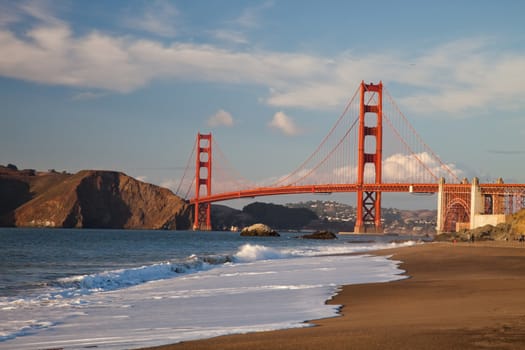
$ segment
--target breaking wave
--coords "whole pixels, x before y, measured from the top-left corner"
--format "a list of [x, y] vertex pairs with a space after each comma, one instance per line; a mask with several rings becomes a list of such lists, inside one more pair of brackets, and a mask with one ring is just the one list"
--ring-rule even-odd
[[[120, 269], [85, 275], [72, 276], [58, 279], [48, 284], [46, 290], [24, 301], [32, 303], [47, 302], [53, 300], [74, 298], [98, 292], [110, 291], [134, 286], [158, 280], [167, 279], [211, 269], [219, 265], [237, 263], [251, 263], [263, 260], [283, 259], [308, 256], [341, 254], [411, 245], [416, 243], [410, 241], [405, 243], [375, 244], [364, 246], [345, 245], [341, 246], [321, 246], [314, 248], [277, 249], [257, 244], [245, 244], [239, 247], [235, 253], [230, 255], [209, 255], [203, 256], [191, 255], [181, 261], [165, 262], [138, 267]], [[2, 297], [0, 301], [0, 308], [18, 308], [20, 299], [15, 301]]]

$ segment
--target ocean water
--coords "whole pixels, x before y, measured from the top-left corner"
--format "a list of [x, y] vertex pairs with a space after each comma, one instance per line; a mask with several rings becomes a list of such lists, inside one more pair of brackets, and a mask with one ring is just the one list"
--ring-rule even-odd
[[[99, 349], [127, 349], [166, 344], [227, 334], [310, 326], [304, 321], [336, 316], [339, 306], [325, 303], [342, 284], [384, 282], [405, 278], [396, 261], [366, 254], [366, 251], [416, 243], [408, 237], [340, 235], [338, 240], [322, 241], [298, 239], [298, 233], [282, 233], [280, 237], [240, 237], [239, 233], [221, 232], [38, 229], [0, 229], [0, 349], [80, 349], [92, 347]], [[354, 252], [364, 252], [360, 255], [341, 255]], [[402, 243], [391, 243], [391, 239], [407, 241]]]

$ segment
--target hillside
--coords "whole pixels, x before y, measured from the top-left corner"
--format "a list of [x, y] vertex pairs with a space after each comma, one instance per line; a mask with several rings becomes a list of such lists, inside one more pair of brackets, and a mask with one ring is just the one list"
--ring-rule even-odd
[[[304, 202], [285, 204], [291, 208], [305, 208], [314, 212], [320, 219], [318, 222], [312, 221], [307, 228], [314, 229], [329, 229], [333, 231], [353, 231], [357, 213], [354, 206], [333, 201], [323, 201], [317, 200]], [[384, 233], [424, 234], [434, 234], [435, 232], [437, 211], [424, 209], [418, 210], [405, 210], [393, 208], [382, 208], [382, 220]]]
[[0, 167], [0, 226], [33, 227], [95, 228], [155, 229], [187, 229], [190, 225], [190, 207], [181, 199], [173, 194], [170, 190], [139, 181], [120, 172], [86, 170], [73, 174], [50, 172], [37, 173], [33, 170], [18, 171], [12, 168]]
[[254, 202], [246, 206], [241, 210], [234, 209], [221, 205], [212, 205], [212, 225], [214, 229], [221, 230], [228, 230], [231, 226], [241, 228], [257, 223], [263, 223], [275, 229], [290, 230], [298, 230], [304, 227], [313, 221], [318, 220], [317, 215], [310, 210], [305, 208], [290, 208], [285, 206], [269, 203]]
[[[356, 207], [333, 201], [318, 201], [313, 201], [294, 203], [289, 203], [284, 206], [268, 203], [252, 203], [239, 210], [216, 204], [212, 205], [212, 225], [215, 230], [228, 230], [232, 227], [241, 228], [259, 222], [266, 224], [275, 229], [306, 230], [329, 230], [335, 232], [353, 232], [356, 215]], [[436, 210], [403, 210], [391, 208], [383, 208], [382, 213], [384, 233], [417, 234], [435, 234], [436, 218]]]

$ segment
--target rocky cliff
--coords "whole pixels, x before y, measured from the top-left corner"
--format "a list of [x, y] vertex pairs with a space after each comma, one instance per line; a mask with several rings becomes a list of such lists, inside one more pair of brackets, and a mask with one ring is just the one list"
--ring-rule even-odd
[[187, 229], [190, 225], [190, 207], [180, 198], [167, 189], [139, 181], [120, 172], [84, 170], [72, 175], [54, 172], [38, 173], [31, 171], [16, 171], [2, 167], [0, 171], [0, 225], [5, 226], [30, 227], [98, 228], [151, 229]]

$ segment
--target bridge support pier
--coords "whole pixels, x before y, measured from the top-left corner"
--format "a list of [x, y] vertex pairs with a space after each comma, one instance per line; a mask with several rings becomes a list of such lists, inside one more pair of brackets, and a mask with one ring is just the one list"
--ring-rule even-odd
[[446, 208], [445, 207], [444, 186], [445, 182], [445, 178], [441, 177], [439, 181], [437, 199], [437, 209], [436, 228], [436, 232], [439, 234], [444, 232], [445, 231], [444, 226], [445, 223], [444, 216]]
[[[470, 229], [472, 229], [489, 224], [495, 226], [500, 223], [506, 223], [508, 218], [506, 214], [512, 213], [512, 208], [506, 208], [506, 202], [511, 205], [513, 201], [507, 201], [510, 197], [509, 194], [501, 193], [483, 193], [483, 192], [480, 186], [478, 178], [474, 178], [472, 182], [471, 196]], [[503, 179], [499, 178], [497, 183], [503, 186]]]
[[[359, 128], [358, 144], [357, 203], [357, 214], [354, 232], [359, 233], [371, 232], [378, 233], [382, 233], [381, 214], [381, 192], [377, 191], [363, 191], [362, 187], [365, 181], [370, 181], [366, 177], [371, 177], [372, 172], [367, 172], [365, 177], [366, 165], [369, 164], [374, 170], [374, 184], [381, 184], [382, 178], [382, 88], [382, 81], [378, 85], [361, 83], [360, 93]], [[366, 145], [375, 145], [375, 149], [367, 149]], [[366, 139], [371, 139], [369, 143]]]
[[[455, 184], [445, 185], [444, 179], [440, 180], [438, 192], [437, 219], [436, 232], [439, 234], [445, 232], [454, 232], [463, 229], [474, 229], [489, 224], [495, 226], [500, 223], [507, 222], [508, 218], [507, 214], [512, 212], [513, 208], [506, 207], [506, 203], [512, 206], [509, 193], [500, 188], [488, 189], [483, 189], [479, 182], [479, 178], [474, 178], [470, 185], [465, 178], [461, 184]], [[497, 183], [503, 187], [503, 180], [500, 179]]]

